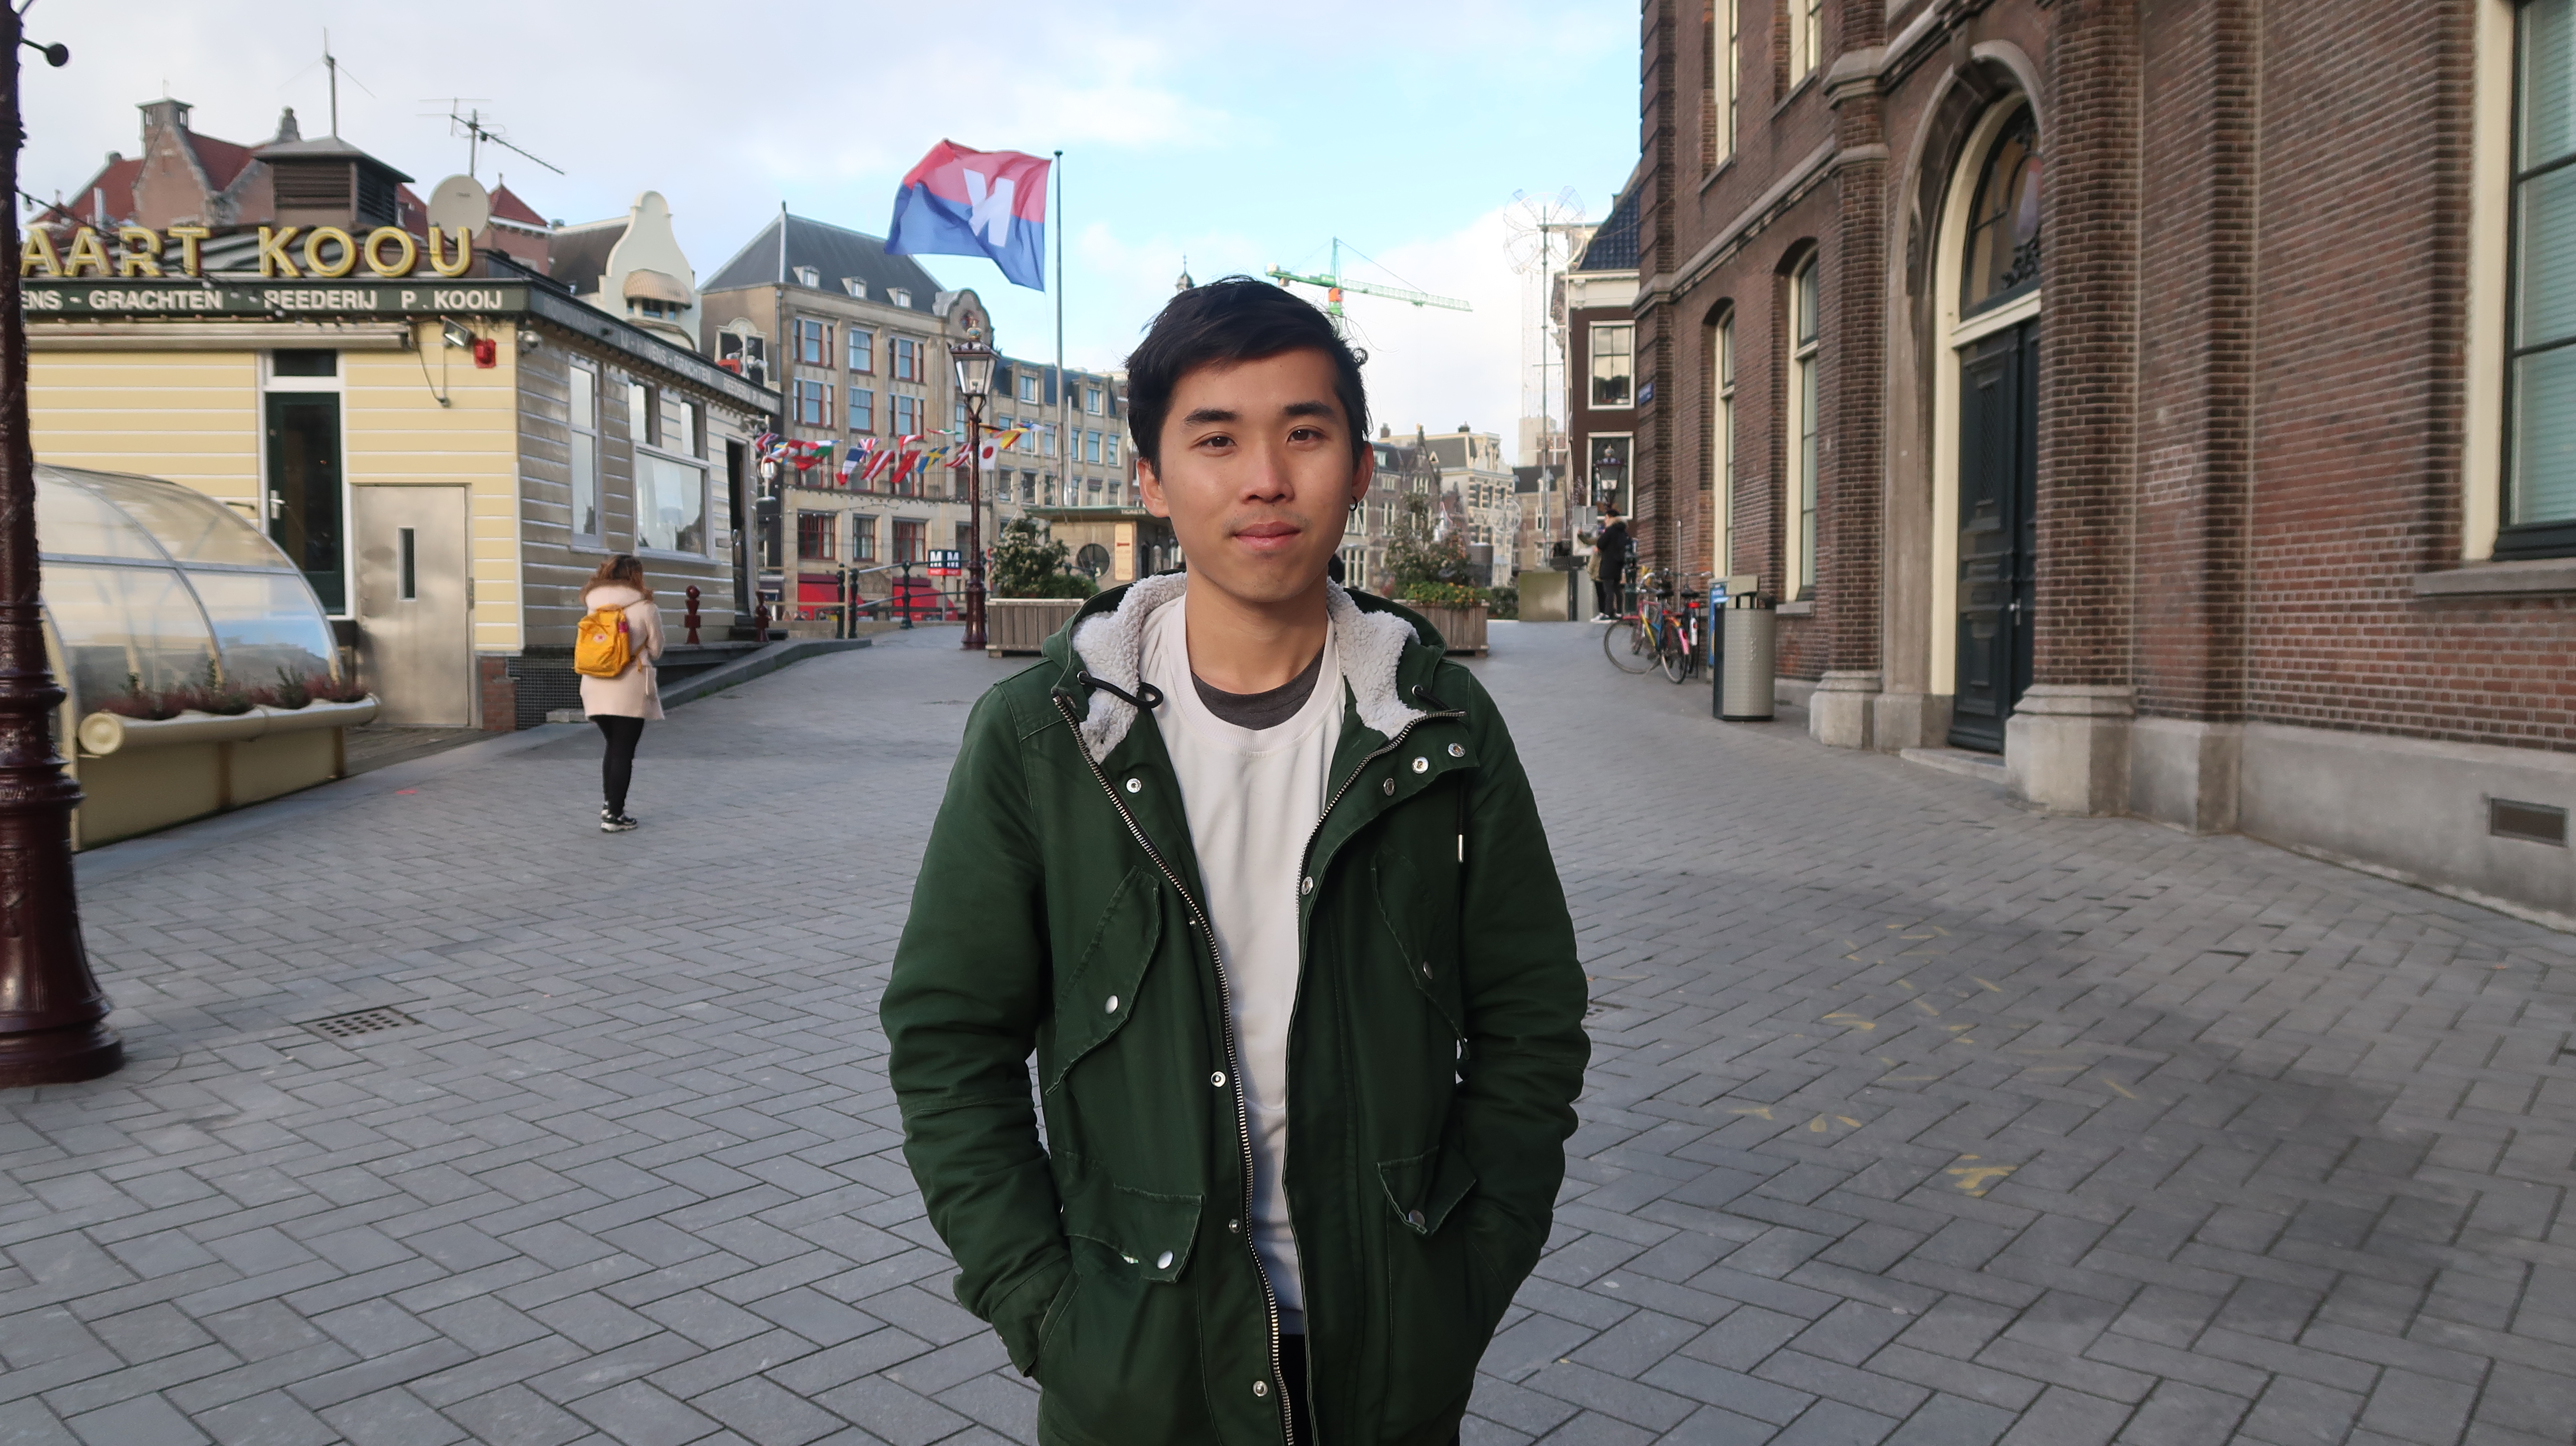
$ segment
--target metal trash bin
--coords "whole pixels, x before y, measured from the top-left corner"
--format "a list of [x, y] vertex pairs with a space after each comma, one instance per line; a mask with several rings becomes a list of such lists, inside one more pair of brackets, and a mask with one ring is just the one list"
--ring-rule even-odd
[[1718, 667], [1717, 716], [1723, 721], [1772, 721], [1775, 715], [1776, 611], [1760, 595], [1746, 595], [1730, 599], [1732, 605], [1722, 611], [1722, 649]]

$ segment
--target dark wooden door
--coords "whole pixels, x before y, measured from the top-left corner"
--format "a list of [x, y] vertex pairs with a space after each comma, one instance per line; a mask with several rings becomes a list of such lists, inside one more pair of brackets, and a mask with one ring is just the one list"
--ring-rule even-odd
[[2001, 753], [2006, 719], [2031, 680], [2036, 543], [2038, 322], [2033, 321], [1981, 339], [1962, 356], [1956, 675], [1950, 744], [1958, 747]]

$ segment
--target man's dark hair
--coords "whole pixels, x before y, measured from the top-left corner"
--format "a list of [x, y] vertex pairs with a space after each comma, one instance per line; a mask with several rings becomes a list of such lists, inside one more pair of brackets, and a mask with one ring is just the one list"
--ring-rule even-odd
[[1154, 319], [1143, 340], [1127, 360], [1128, 423], [1137, 453], [1146, 461], [1160, 467], [1160, 430], [1180, 380], [1194, 368], [1264, 359], [1298, 349], [1319, 349], [1334, 363], [1336, 398], [1344, 414], [1355, 464], [1368, 451], [1368, 415], [1361, 372], [1362, 358], [1344, 342], [1322, 311], [1283, 288], [1245, 276], [1231, 276], [1178, 293]]

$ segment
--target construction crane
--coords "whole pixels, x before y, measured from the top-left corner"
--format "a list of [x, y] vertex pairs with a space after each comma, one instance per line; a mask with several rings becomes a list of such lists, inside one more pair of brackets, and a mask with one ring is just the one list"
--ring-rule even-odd
[[[1462, 311], [1473, 309], [1466, 301], [1408, 289], [1349, 279], [1342, 274], [1341, 254], [1346, 245], [1335, 237], [1332, 242], [1332, 265], [1329, 273], [1320, 275], [1302, 274], [1275, 265], [1266, 272], [1268, 277], [1283, 284], [1300, 283], [1323, 288], [1327, 293], [1326, 313], [1331, 318], [1337, 334], [1346, 333], [1343, 296], [1346, 291], [1406, 302], [1416, 307], [1431, 306]], [[1354, 254], [1367, 258], [1350, 247]]]

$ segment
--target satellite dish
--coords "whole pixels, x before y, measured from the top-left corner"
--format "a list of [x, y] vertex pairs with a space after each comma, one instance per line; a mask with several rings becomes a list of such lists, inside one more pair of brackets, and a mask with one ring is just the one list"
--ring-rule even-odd
[[491, 214], [490, 196], [487, 190], [471, 175], [453, 175], [437, 183], [427, 201], [427, 221], [432, 227], [461, 228], [470, 233], [481, 233], [489, 223]]

